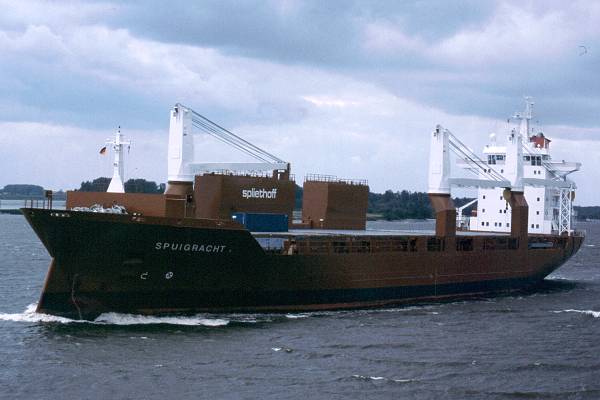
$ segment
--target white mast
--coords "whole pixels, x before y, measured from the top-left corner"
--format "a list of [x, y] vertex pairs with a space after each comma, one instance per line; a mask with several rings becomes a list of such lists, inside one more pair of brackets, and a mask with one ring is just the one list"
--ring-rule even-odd
[[533, 109], [534, 102], [532, 101], [532, 97], [528, 96], [525, 96], [525, 105], [526, 103], [525, 109], [523, 113], [516, 113], [513, 118], [520, 120], [519, 135], [520, 133], [521, 137], [528, 141], [531, 133], [530, 128], [530, 120], [532, 119]]
[[112, 146], [114, 153], [113, 172], [113, 176], [106, 192], [117, 193], [124, 193], [124, 173], [123, 150], [124, 145], [130, 146], [131, 142], [123, 141], [123, 135], [122, 135], [119, 127], [115, 135], [115, 140], [107, 140], [106, 144]]

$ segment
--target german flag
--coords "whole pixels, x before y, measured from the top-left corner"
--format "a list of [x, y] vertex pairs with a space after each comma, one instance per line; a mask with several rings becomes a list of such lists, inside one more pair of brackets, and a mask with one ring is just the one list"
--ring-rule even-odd
[[104, 155], [106, 152], [107, 148], [105, 145], [104, 147], [100, 149], [99, 154]]

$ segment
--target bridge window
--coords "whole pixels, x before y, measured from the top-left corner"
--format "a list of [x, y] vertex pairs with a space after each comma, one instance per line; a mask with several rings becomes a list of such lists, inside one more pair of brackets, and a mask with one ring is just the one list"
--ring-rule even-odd
[[541, 156], [531, 156], [531, 165], [534, 166], [541, 166]]

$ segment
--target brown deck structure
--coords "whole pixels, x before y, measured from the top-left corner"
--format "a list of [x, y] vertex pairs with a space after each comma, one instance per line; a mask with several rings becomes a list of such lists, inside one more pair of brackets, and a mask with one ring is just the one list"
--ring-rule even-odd
[[339, 179], [333, 176], [312, 174], [307, 176], [303, 186], [303, 197], [302, 220], [306, 227], [323, 229], [362, 230], [366, 228], [366, 216], [368, 205], [369, 186], [365, 180], [351, 180]]

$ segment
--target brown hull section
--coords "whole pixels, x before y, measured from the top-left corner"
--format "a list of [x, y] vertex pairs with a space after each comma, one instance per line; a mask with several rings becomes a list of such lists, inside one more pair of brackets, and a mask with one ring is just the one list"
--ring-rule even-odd
[[473, 236], [442, 239], [430, 236], [352, 236], [316, 237], [309, 232], [295, 237], [294, 248], [288, 242], [282, 251], [265, 252], [251, 234], [237, 225], [208, 220], [176, 220], [100, 214], [24, 209], [24, 214], [53, 257], [38, 308], [40, 312], [79, 318], [93, 318], [100, 313], [110, 311], [142, 314], [247, 311], [297, 311], [373, 307], [410, 302], [444, 299], [517, 289], [536, 284], [561, 265], [580, 248], [583, 238], [579, 236], [564, 237], [548, 236], [530, 237], [526, 245], [508, 237]]

